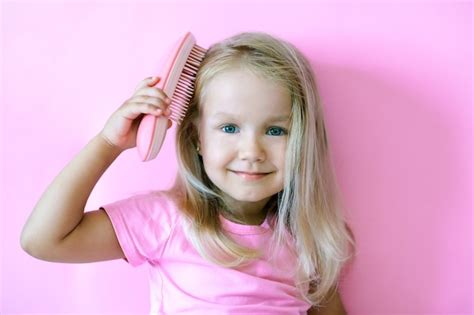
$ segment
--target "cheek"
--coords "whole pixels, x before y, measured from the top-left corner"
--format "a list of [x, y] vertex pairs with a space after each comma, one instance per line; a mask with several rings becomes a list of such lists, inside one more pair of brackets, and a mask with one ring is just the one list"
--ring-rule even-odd
[[287, 141], [276, 144], [275, 145], [272, 150], [274, 152], [275, 156], [275, 160], [279, 162], [279, 164], [284, 163], [284, 162], [286, 158], [286, 142]]
[[228, 142], [211, 141], [213, 140], [207, 138], [207, 142], [204, 143], [204, 147], [202, 153], [203, 161], [207, 170], [218, 169], [224, 167], [232, 160], [231, 147]]
[[216, 169], [221, 167], [224, 163], [224, 158], [216, 152], [211, 152], [204, 155], [204, 163], [207, 170]]
[[235, 149], [235, 144], [234, 138], [214, 130], [205, 130], [201, 137], [200, 141], [205, 148], [206, 154], [216, 155], [223, 154], [233, 148]]
[[280, 174], [278, 175], [281, 176], [283, 178], [285, 173], [286, 153], [286, 147], [287, 146], [283, 145], [275, 151], [277, 152], [273, 158], [273, 162], [278, 169]]

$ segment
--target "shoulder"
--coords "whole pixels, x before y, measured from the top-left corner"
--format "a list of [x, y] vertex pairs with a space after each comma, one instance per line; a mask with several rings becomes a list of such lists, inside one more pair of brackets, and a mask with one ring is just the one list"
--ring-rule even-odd
[[158, 191], [153, 191], [139, 192], [103, 206], [109, 213], [121, 213], [125, 216], [134, 221], [150, 222], [151, 221], [166, 221], [170, 223], [175, 220], [178, 214], [176, 198], [170, 193], [166, 191], [156, 190]]

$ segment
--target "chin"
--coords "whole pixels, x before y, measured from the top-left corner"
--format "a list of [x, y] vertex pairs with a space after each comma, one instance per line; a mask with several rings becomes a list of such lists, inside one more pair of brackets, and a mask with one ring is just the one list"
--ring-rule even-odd
[[226, 193], [227, 195], [234, 199], [238, 201], [245, 202], [258, 202], [270, 197], [274, 195], [275, 194], [270, 194], [266, 193], [262, 194], [263, 193], [254, 194], [256, 193], [250, 193], [246, 194], [241, 192], [239, 193], [231, 194], [227, 192]]

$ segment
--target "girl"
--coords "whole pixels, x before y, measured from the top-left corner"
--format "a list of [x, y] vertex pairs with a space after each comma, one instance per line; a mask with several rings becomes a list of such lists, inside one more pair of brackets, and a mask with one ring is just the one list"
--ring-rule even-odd
[[182, 124], [177, 127], [176, 145], [179, 168], [174, 186], [169, 190], [138, 194], [84, 213], [84, 207], [93, 188], [104, 172], [122, 152], [136, 146], [136, 132], [141, 113], [170, 116], [169, 100], [162, 90], [154, 87], [160, 78], [147, 78], [138, 85], [134, 95], [113, 113], [103, 128], [65, 168], [50, 185], [35, 207], [22, 231], [21, 245], [27, 253], [42, 260], [71, 263], [100, 261], [123, 258], [134, 267], [146, 262], [150, 270], [151, 314], [234, 314], [346, 314], [337, 290], [342, 267], [352, 255], [354, 241], [341, 212], [321, 106], [312, 69], [305, 57], [291, 44], [264, 33], [242, 33], [210, 46], [197, 74], [194, 95]]

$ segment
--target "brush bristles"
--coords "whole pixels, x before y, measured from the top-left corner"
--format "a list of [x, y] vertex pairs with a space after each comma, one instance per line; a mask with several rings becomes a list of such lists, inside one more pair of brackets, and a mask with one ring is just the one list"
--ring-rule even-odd
[[197, 73], [207, 50], [195, 44], [192, 49], [181, 74], [178, 80], [176, 88], [172, 97], [172, 101], [170, 105], [172, 112], [171, 119], [179, 125], [185, 116], [188, 107], [193, 94], [195, 85], [194, 85]]

